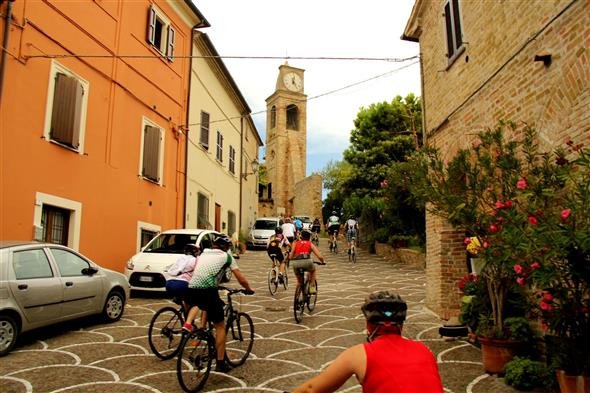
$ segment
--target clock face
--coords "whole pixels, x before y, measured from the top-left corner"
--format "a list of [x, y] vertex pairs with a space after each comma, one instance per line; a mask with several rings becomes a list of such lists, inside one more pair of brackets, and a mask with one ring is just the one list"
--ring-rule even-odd
[[292, 91], [301, 91], [303, 86], [301, 77], [297, 74], [292, 72], [285, 74], [283, 78], [283, 82], [286, 88]]

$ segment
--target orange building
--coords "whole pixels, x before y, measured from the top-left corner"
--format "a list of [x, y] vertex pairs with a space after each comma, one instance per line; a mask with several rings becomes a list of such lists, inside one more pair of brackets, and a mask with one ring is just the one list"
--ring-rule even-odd
[[122, 271], [126, 260], [157, 231], [184, 226], [185, 161], [186, 139], [180, 128], [187, 122], [188, 93], [193, 29], [209, 25], [191, 1], [138, 0], [132, 1], [17, 1], [1, 1], [0, 10], [5, 51], [0, 72], [0, 194], [0, 239], [46, 240], [67, 245], [84, 253], [106, 267]]

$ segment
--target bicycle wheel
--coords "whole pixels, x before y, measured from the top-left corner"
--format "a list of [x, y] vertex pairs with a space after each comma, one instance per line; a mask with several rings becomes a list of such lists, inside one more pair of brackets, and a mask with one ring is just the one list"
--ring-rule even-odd
[[305, 306], [305, 297], [304, 292], [302, 289], [302, 287], [298, 286], [295, 292], [294, 298], [294, 302], [293, 306], [295, 322], [300, 323], [302, 319]]
[[283, 286], [286, 291], [288, 288], [288, 278], [287, 269], [286, 269], [284, 274], [283, 275]]
[[226, 325], [226, 349], [225, 358], [228, 363], [233, 366], [238, 366], [243, 364], [248, 357], [252, 349], [254, 341], [254, 326], [251, 317], [247, 314], [239, 311], [234, 319], [233, 317]]
[[[315, 288], [315, 293], [309, 293], [308, 296], [306, 304], [307, 306], [307, 308], [311, 313], [314, 309], [316, 304], [317, 298], [317, 280], [314, 284]], [[308, 283], [307, 285], [312, 285]]]
[[268, 273], [268, 286], [270, 294], [273, 295], [276, 293], [278, 286], [278, 281], [277, 272], [276, 268], [271, 268]]
[[357, 257], [356, 252], [356, 248], [353, 248], [351, 253], [352, 257], [352, 262], [355, 263], [356, 263], [356, 259]]
[[209, 376], [212, 365], [212, 361], [215, 356], [215, 345], [213, 337], [205, 333], [201, 329], [191, 334], [185, 336], [181, 344], [177, 359], [177, 377], [180, 385], [185, 392], [197, 392], [204, 386]]
[[348, 257], [350, 263], [352, 260], [352, 248], [349, 248], [348, 253]]
[[152, 318], [149, 325], [148, 334], [148, 339], [149, 345], [153, 353], [159, 358], [165, 360], [170, 359], [177, 354], [182, 340], [182, 326], [184, 322], [183, 314], [180, 310], [170, 306], [167, 306], [157, 311]]

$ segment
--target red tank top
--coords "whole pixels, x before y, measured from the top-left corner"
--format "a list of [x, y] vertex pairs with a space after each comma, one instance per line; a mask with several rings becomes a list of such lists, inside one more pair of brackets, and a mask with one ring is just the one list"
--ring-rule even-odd
[[365, 376], [363, 383], [363, 393], [442, 393], [443, 389], [436, 361], [431, 351], [421, 342], [406, 339], [396, 334], [389, 334], [377, 338], [374, 342], [364, 344], [367, 361]]
[[295, 257], [296, 257], [301, 254], [311, 254], [311, 247], [312, 245], [310, 241], [300, 240], [295, 243]]

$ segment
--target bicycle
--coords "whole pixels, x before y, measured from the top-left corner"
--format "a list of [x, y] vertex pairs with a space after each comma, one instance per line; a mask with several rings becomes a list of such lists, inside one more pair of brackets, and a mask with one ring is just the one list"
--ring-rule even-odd
[[153, 353], [159, 358], [163, 360], [170, 359], [177, 355], [182, 339], [182, 326], [186, 318], [186, 311], [181, 298], [174, 298], [173, 301], [180, 307], [176, 308], [172, 306], [166, 306], [157, 311], [151, 319], [148, 330], [148, 339], [149, 345]]
[[273, 266], [269, 269], [268, 274], [268, 284], [269, 290], [271, 295], [273, 295], [277, 292], [279, 284], [282, 284], [285, 290], [289, 289], [288, 288], [288, 278], [286, 268], [282, 277], [280, 274], [280, 263], [277, 259], [276, 254], [269, 254], [272, 260]]
[[[185, 334], [180, 345], [177, 360], [177, 378], [182, 388], [187, 392], [195, 392], [200, 390], [205, 384], [210, 374], [213, 360], [217, 358], [214, 333], [215, 329], [211, 322], [207, 322], [207, 326], [194, 329], [191, 333]], [[224, 310], [226, 323], [225, 330], [227, 335], [224, 359], [233, 367], [242, 365], [248, 357], [252, 349], [254, 341], [254, 327], [252, 319], [247, 313], [236, 310], [233, 305], [232, 296], [238, 293], [253, 294], [249, 290], [241, 289], [220, 287], [217, 289], [227, 291], [227, 302]]]
[[313, 231], [311, 240], [314, 245], [319, 246], [319, 237], [317, 232]]
[[348, 252], [349, 262], [352, 261], [352, 263], [356, 263], [356, 253], [355, 238], [352, 238], [352, 240], [350, 244]]
[[[310, 293], [309, 272], [301, 268], [297, 268], [297, 275], [303, 275], [303, 286], [298, 285], [295, 291], [293, 307], [295, 322], [300, 323], [302, 319], [305, 306], [310, 313], [315, 309], [315, 305], [317, 300], [317, 279], [314, 285], [315, 289], [315, 293]], [[314, 261], [313, 263], [319, 265], [326, 265], [323, 263]]]
[[332, 252], [336, 254], [338, 251], [337, 233], [334, 233], [331, 239], [330, 238], [330, 242], [329, 246], [330, 252]]

